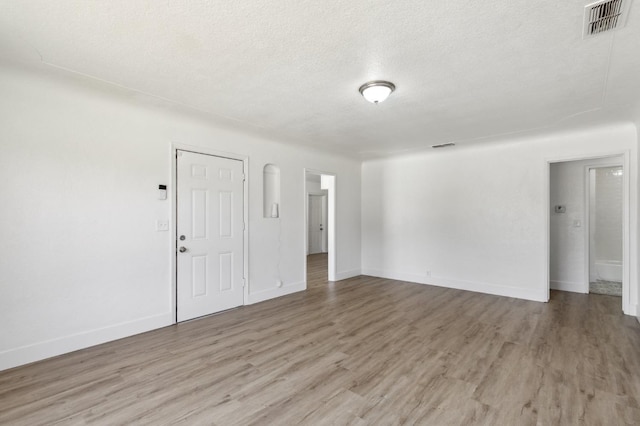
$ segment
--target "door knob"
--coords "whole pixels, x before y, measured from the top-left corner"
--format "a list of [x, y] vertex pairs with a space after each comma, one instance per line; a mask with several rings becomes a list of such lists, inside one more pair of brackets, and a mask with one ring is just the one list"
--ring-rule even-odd
[[183, 246], [182, 245], [179, 249], [179, 252], [183, 253], [187, 251], [187, 248]]

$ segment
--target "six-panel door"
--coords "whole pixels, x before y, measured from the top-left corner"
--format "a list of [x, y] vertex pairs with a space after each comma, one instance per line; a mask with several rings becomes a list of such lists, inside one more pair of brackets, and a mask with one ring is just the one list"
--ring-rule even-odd
[[177, 150], [177, 320], [183, 321], [243, 305], [243, 163], [237, 160]]

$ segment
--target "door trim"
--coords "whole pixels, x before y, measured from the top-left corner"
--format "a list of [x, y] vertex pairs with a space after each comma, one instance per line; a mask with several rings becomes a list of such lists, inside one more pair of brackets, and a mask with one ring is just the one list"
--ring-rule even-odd
[[243, 165], [243, 171], [245, 178], [243, 184], [243, 219], [245, 226], [243, 234], [243, 275], [244, 282], [243, 301], [243, 305], [246, 305], [249, 298], [249, 289], [250, 285], [249, 274], [249, 180], [249, 158], [248, 156], [211, 149], [206, 147], [189, 145], [172, 141], [170, 150], [171, 160], [171, 183], [168, 189], [171, 206], [170, 232], [171, 238], [171, 245], [169, 250], [170, 256], [171, 292], [171, 308], [173, 324], [177, 324], [177, 212], [177, 152], [178, 150], [236, 160], [242, 161]]

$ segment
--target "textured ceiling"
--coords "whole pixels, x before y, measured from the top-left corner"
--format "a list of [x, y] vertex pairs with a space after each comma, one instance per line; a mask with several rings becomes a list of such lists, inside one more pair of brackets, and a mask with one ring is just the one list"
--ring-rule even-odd
[[[0, 18], [0, 57], [38, 62], [79, 73], [200, 110], [221, 121], [231, 121], [250, 130], [290, 142], [336, 151], [365, 159], [421, 149], [443, 142], [478, 143], [504, 135], [617, 119], [640, 105], [640, 5], [632, 4], [626, 28], [582, 40], [583, 0], [390, 1], [368, 0], [236, 0], [232, 1], [158, 0], [3, 0]], [[362, 82], [381, 78], [394, 82], [398, 88], [384, 104], [374, 105], [365, 101], [357, 91]]]

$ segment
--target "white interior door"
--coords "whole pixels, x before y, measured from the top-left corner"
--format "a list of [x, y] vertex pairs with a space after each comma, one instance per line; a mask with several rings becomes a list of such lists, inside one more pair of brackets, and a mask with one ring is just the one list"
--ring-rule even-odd
[[328, 200], [326, 194], [321, 197], [322, 201], [322, 216], [321, 221], [322, 247], [322, 252], [327, 254], [328, 250]]
[[324, 234], [324, 230], [326, 227], [326, 223], [323, 223], [323, 200], [324, 196], [320, 195], [309, 195], [309, 210], [308, 230], [309, 254], [321, 253], [323, 250]]
[[244, 300], [243, 255], [243, 165], [241, 161], [177, 150], [177, 320], [183, 321], [243, 305]]

